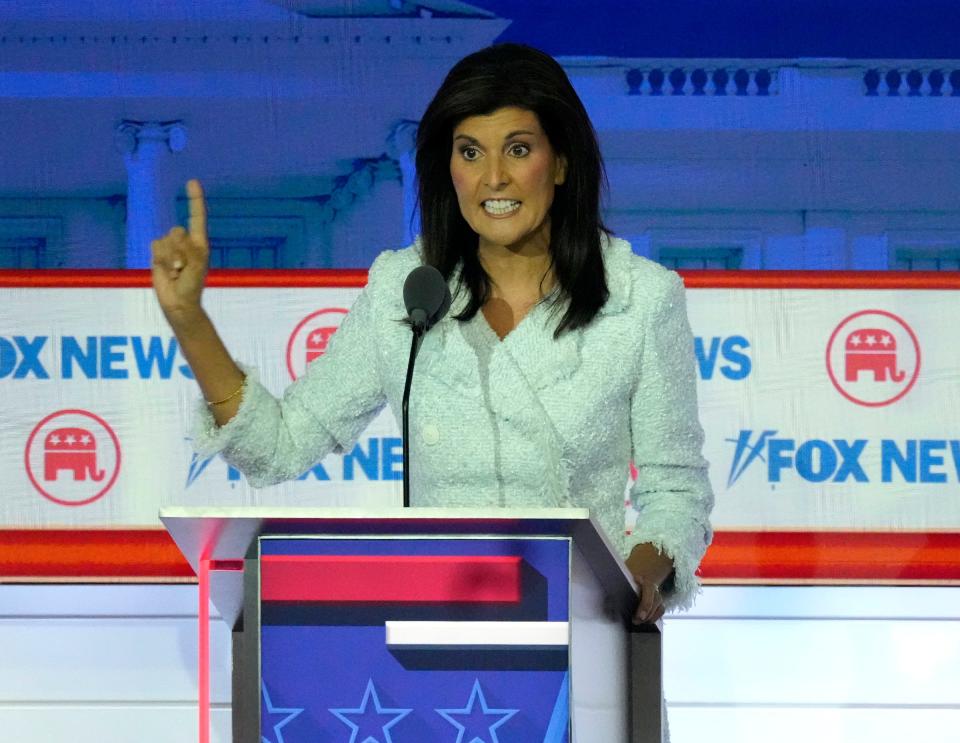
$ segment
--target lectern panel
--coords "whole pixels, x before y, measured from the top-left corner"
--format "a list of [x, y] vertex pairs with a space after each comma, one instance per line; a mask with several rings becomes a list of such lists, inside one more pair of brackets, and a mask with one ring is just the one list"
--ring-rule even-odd
[[559, 743], [569, 740], [570, 539], [566, 537], [401, 537], [314, 537], [260, 538], [261, 736], [272, 741], [281, 732], [285, 740], [380, 741], [532, 740]]

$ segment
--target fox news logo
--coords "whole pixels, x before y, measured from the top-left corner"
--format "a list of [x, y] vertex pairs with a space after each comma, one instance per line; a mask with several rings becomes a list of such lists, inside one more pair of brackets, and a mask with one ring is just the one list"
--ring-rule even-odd
[[76, 378], [113, 380], [134, 378], [145, 379], [168, 379], [176, 372], [189, 379], [193, 378], [192, 372], [180, 357], [177, 341], [173, 338], [163, 338], [159, 336], [129, 336], [113, 335], [80, 337], [68, 335], [53, 339], [49, 336], [0, 336], [0, 379], [51, 379], [51, 369], [58, 378], [68, 380]]
[[741, 335], [705, 337], [697, 336], [694, 340], [694, 351], [699, 377], [704, 380], [712, 380], [717, 373], [730, 381], [740, 381], [745, 379], [752, 373], [752, 359], [750, 355], [751, 344], [747, 338]]
[[[386, 437], [370, 437], [355, 444], [351, 451], [329, 458], [326, 465], [320, 461], [296, 478], [297, 482], [338, 480], [343, 482], [360, 481], [400, 481], [403, 476], [402, 438], [390, 436]], [[185, 486], [189, 488], [201, 477], [215, 459], [221, 459], [218, 455], [204, 457], [194, 453], [189, 464]], [[242, 473], [231, 465], [226, 465], [226, 480], [233, 485], [241, 480]]]
[[[960, 439], [814, 439], [802, 440], [777, 436], [777, 430], [741, 430], [737, 438], [727, 440], [735, 446], [728, 478], [729, 489], [751, 468], [763, 470], [766, 482], [774, 484], [793, 478], [812, 483], [871, 482], [937, 484], [960, 481]], [[869, 468], [864, 459], [875, 464]]]

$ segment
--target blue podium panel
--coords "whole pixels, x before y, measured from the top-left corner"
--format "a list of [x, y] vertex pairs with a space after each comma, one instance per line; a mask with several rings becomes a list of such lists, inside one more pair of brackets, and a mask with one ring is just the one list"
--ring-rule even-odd
[[569, 741], [569, 641], [571, 546], [570, 538], [531, 537], [431, 538], [327, 537], [260, 538], [261, 740], [270, 743], [328, 742], [359, 743], [517, 743]]

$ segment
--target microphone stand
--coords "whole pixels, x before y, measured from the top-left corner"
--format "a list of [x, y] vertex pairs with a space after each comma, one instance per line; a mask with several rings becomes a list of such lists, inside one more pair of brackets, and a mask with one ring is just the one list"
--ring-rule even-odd
[[403, 472], [403, 507], [410, 507], [410, 490], [409, 421], [408, 406], [415, 362], [426, 328], [426, 323], [414, 320], [411, 325], [412, 335], [410, 352], [401, 409], [402, 413], [402, 440]]

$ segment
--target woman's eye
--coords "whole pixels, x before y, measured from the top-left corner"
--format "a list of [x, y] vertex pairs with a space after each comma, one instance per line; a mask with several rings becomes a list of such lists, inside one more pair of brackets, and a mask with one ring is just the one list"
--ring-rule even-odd
[[508, 151], [512, 156], [519, 157], [523, 157], [529, 154], [529, 148], [526, 144], [516, 143], [511, 145]]
[[470, 146], [465, 147], [461, 148], [461, 154], [464, 158], [469, 161], [476, 160], [479, 156], [479, 151], [476, 147]]

